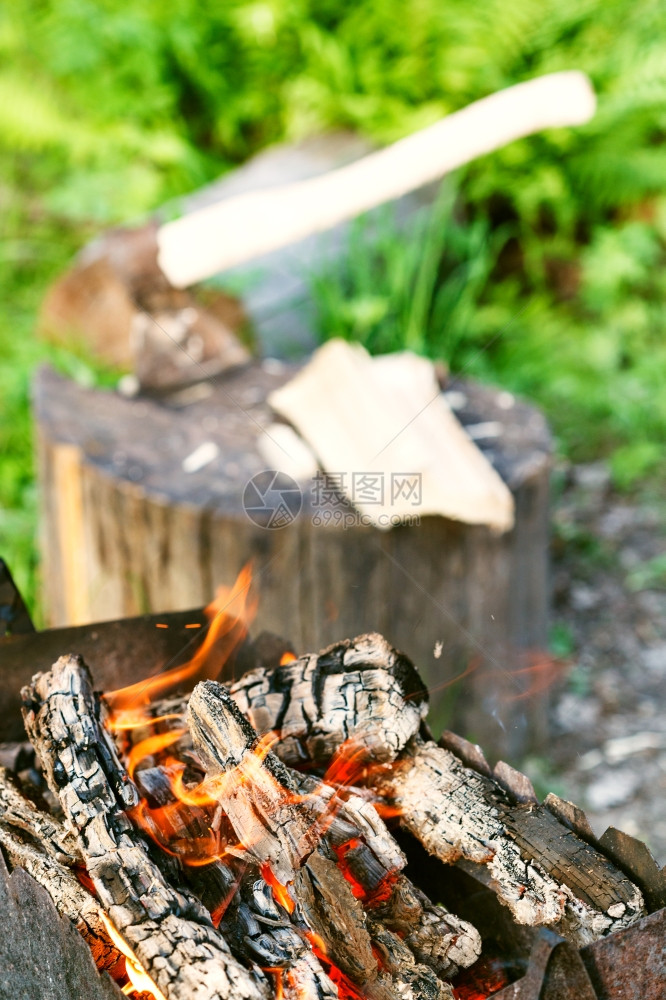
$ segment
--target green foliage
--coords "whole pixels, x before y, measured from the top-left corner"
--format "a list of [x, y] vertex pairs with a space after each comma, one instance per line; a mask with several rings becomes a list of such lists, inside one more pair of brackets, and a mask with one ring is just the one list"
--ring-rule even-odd
[[32, 577], [34, 511], [28, 395], [30, 370], [49, 353], [33, 339], [34, 318], [48, 282], [66, 267], [75, 249], [102, 226], [139, 217], [156, 206], [213, 178], [273, 141], [335, 127], [350, 127], [384, 144], [502, 87], [553, 70], [579, 68], [589, 72], [599, 96], [599, 113], [584, 129], [554, 130], [513, 144], [466, 167], [430, 218], [417, 218], [410, 233], [396, 230], [388, 214], [375, 221], [372, 250], [362, 223], [353, 230], [349, 262], [337, 275], [314, 276], [322, 337], [335, 333], [362, 338], [373, 351], [406, 345], [540, 401], [557, 428], [562, 448], [575, 458], [611, 452], [616, 483], [627, 487], [654, 469], [666, 426], [664, 313], [665, 309], [666, 201], [660, 197], [666, 172], [666, 7], [655, 0], [517, 0], [511, 5], [463, 0], [358, 0], [237, 0], [205, 5], [191, 0], [15, 0], [0, 7], [0, 268], [4, 295], [0, 307], [0, 447], [0, 546], [11, 558], [20, 581]]
[[487, 285], [503, 235], [500, 230], [491, 235], [488, 225], [481, 219], [466, 224], [453, 215], [453, 190], [448, 183], [443, 186], [438, 200], [432, 209], [422, 208], [405, 224], [399, 225], [391, 208], [375, 214], [369, 222], [362, 218], [352, 225], [348, 247], [341, 264], [333, 274], [312, 275], [312, 284], [321, 336], [331, 335], [360, 340], [373, 354], [405, 349], [445, 359], [454, 357], [460, 344], [482, 319], [477, 316], [480, 294]]
[[574, 637], [571, 629], [565, 622], [556, 622], [551, 628], [549, 638], [549, 650], [556, 658], [565, 659], [571, 656], [575, 648]]
[[627, 583], [630, 589], [637, 591], [652, 589], [666, 589], [666, 552], [650, 559], [636, 567], [628, 574]]

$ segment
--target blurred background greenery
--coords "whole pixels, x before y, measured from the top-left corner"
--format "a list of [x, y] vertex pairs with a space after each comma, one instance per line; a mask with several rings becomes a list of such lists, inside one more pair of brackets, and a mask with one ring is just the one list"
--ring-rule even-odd
[[585, 129], [555, 130], [516, 143], [461, 170], [435, 208], [400, 235], [389, 212], [370, 243], [362, 221], [352, 229], [347, 260], [333, 272], [312, 276], [320, 337], [336, 334], [360, 338], [374, 351], [408, 346], [541, 403], [555, 429], [561, 451], [575, 460], [608, 457], [617, 487], [631, 490], [655, 479], [666, 430], [666, 196], [666, 5], [657, 0], [523, 0], [470, 4], [468, 0], [258, 0], [227, 0], [219, 5], [177, 0], [16, 0], [0, 9], [0, 395], [0, 547], [30, 600], [34, 600], [36, 575], [35, 512], [29, 394], [30, 372], [45, 357], [84, 382], [113, 379], [79, 353], [48, 347], [34, 337], [35, 317], [46, 288], [84, 242], [109, 224], [136, 219], [176, 194], [198, 187], [272, 142], [339, 127], [351, 128], [379, 143], [391, 141], [499, 88], [549, 71], [577, 68], [588, 72], [599, 95], [599, 113]]

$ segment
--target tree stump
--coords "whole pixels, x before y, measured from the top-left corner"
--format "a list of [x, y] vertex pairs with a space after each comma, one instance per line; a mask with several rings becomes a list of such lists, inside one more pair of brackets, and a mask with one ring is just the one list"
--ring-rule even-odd
[[[544, 698], [525, 698], [532, 683], [531, 657], [546, 646], [548, 598], [548, 493], [551, 439], [542, 414], [506, 393], [465, 380], [444, 386], [450, 405], [511, 489], [517, 506], [515, 528], [504, 534], [436, 517], [382, 531], [358, 524], [346, 528], [315, 523], [311, 481], [300, 482], [304, 502], [299, 516], [282, 528], [270, 529], [252, 522], [241, 502], [247, 481], [270, 466], [262, 455], [261, 436], [275, 420], [265, 398], [294, 375], [297, 367], [268, 359], [162, 398], [126, 398], [113, 392], [83, 388], [45, 368], [38, 372], [35, 388], [42, 519], [43, 585], [48, 618], [51, 625], [75, 624], [158, 611], [179, 610], [208, 603], [217, 584], [231, 584], [245, 561], [252, 558], [259, 601], [258, 626], [291, 637], [298, 652], [316, 651], [339, 638], [377, 630], [414, 659], [430, 685], [435, 726], [446, 723], [507, 757], [539, 744], [544, 735]], [[467, 669], [468, 674], [458, 685], [449, 683]]]

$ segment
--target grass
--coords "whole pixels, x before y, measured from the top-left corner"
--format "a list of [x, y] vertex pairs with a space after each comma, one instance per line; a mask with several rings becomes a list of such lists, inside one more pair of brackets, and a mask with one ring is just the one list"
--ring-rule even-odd
[[17, 0], [0, 8], [0, 416], [0, 547], [32, 604], [37, 591], [36, 510], [29, 401], [30, 374], [38, 362], [49, 359], [83, 380], [110, 378], [79, 351], [54, 350], [35, 338], [36, 317], [47, 286], [86, 240], [106, 226], [142, 217], [155, 207], [207, 182], [272, 142], [333, 128], [352, 128], [380, 144], [396, 139], [499, 88], [546, 72], [577, 67], [589, 73], [599, 96], [599, 113], [586, 128], [553, 130], [513, 144], [472, 164], [445, 186], [433, 213], [415, 218], [405, 233], [386, 212], [370, 227], [362, 220], [352, 229], [347, 260], [335, 272], [311, 276], [321, 339], [335, 334], [362, 339], [373, 352], [408, 347], [541, 403], [555, 427], [562, 452], [576, 459], [608, 456], [617, 487], [629, 490], [657, 474], [666, 428], [666, 198], [666, 7], [652, 0], [521, 0], [470, 5], [467, 0], [359, 0], [354, 6], [335, 0], [236, 0], [204, 7], [192, 0]]
[[37, 496], [35, 482], [33, 427], [30, 405], [31, 374], [39, 363], [49, 363], [84, 385], [111, 384], [116, 376], [86, 354], [82, 348], [64, 348], [46, 344], [35, 336], [36, 315], [46, 287], [67, 265], [89, 231], [80, 225], [64, 225], [51, 217], [37, 212], [25, 216], [20, 207], [3, 204], [0, 216], [0, 252], [3, 278], [12, 295], [0, 298], [0, 444], [0, 553], [11, 568], [17, 584], [41, 623], [38, 593], [37, 517]]
[[663, 274], [666, 261], [666, 240], [657, 226], [633, 220], [598, 229], [586, 246], [575, 247], [577, 295], [564, 301], [554, 280], [530, 281], [523, 264], [511, 260], [516, 229], [508, 224], [492, 228], [486, 220], [472, 216], [462, 178], [456, 198], [449, 181], [434, 208], [420, 212], [405, 229], [388, 211], [378, 223], [360, 219], [353, 228], [342, 264], [311, 279], [321, 340], [335, 335], [362, 342], [372, 353], [409, 349], [449, 364], [452, 370], [499, 384], [540, 403], [551, 419], [562, 451], [570, 458], [584, 461], [608, 456], [616, 487], [627, 490], [659, 469], [666, 429], [666, 401], [660, 388], [666, 375], [666, 353]]

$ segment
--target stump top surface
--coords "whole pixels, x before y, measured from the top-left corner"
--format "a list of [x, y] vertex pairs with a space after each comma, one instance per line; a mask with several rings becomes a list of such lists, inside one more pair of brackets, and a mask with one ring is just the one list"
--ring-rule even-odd
[[[222, 377], [198, 384], [162, 399], [146, 397], [128, 398], [114, 391], [85, 388], [46, 367], [39, 368], [34, 381], [34, 402], [40, 431], [52, 442], [77, 446], [83, 453], [85, 460], [116, 480], [125, 481], [142, 493], [168, 505], [176, 503], [234, 513], [239, 511], [243, 486], [253, 475], [267, 468], [257, 442], [276, 418], [266, 401], [269, 394], [289, 380], [301, 366], [267, 359], [253, 362]], [[542, 469], [551, 452], [551, 438], [546, 420], [537, 409], [501, 391], [466, 380], [451, 380], [445, 391], [453, 410], [510, 488], [515, 489]], [[187, 472], [186, 460], [205, 444], [216, 456], [197, 471]]]

